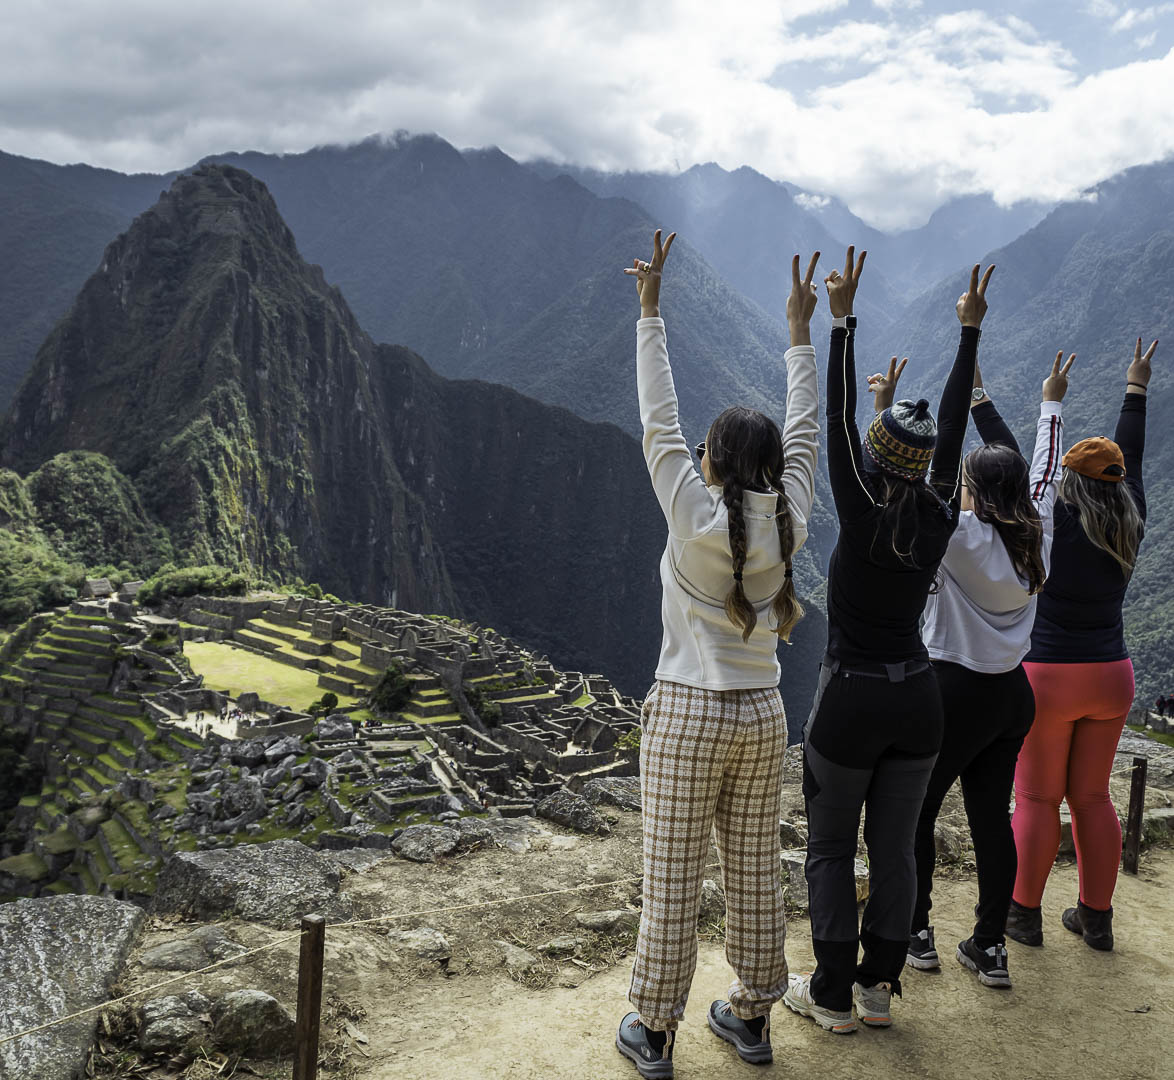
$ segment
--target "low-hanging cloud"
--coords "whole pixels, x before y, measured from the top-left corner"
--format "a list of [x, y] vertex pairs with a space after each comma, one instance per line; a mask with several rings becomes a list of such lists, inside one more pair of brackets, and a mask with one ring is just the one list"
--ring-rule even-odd
[[[734, 9], [702, 0], [536, 2], [532, 0], [331, 0], [212, 0], [180, 6], [133, 0], [59, 0], [0, 9], [0, 149], [57, 161], [84, 161], [128, 171], [164, 171], [228, 149], [292, 151], [398, 129], [436, 132], [459, 145], [500, 145], [507, 153], [614, 169], [675, 169], [711, 159], [730, 168], [744, 164], [816, 192], [839, 196], [867, 220], [887, 228], [917, 223], [950, 196], [987, 192], [1002, 202], [1070, 197], [1116, 171], [1174, 153], [1174, 98], [1153, 88], [1174, 85], [1174, 51], [1086, 72], [1066, 45], [1039, 32], [1026, 18], [908, 0], [744, 0]], [[1171, 4], [1129, 5], [1090, 0], [1085, 17], [1109, 30], [1156, 29]]]

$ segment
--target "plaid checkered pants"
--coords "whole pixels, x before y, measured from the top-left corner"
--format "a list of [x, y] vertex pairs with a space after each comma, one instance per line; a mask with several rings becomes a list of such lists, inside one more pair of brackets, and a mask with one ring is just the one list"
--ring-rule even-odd
[[746, 1020], [765, 1015], [786, 990], [788, 970], [784, 954], [786, 928], [780, 874], [779, 814], [783, 757], [787, 741], [786, 718], [778, 689], [710, 691], [661, 680], [644, 703], [640, 757], [643, 821], [644, 899], [629, 1000], [652, 1030], [674, 1030], [683, 1016], [697, 959], [697, 926], [701, 889], [711, 832], [715, 832], [726, 898], [726, 956], [736, 976], [728, 994], [734, 1014]]

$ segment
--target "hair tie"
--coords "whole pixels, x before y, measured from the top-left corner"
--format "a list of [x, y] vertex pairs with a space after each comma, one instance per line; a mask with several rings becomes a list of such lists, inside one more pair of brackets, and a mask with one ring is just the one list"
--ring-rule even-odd
[[743, 578], [743, 573], [740, 571], [736, 571], [732, 574], [736, 582], [742, 582]]
[[793, 576], [793, 569], [791, 566], [787, 566], [785, 570], [785, 578], [790, 580]]

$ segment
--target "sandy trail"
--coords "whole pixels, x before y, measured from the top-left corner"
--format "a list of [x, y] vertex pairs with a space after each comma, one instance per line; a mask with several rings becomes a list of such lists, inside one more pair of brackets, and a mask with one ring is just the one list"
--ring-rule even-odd
[[[934, 915], [943, 968], [937, 975], [906, 971], [904, 998], [894, 1002], [895, 1027], [886, 1031], [862, 1030], [853, 1036], [832, 1036], [779, 1005], [773, 1030], [776, 1064], [761, 1069], [747, 1065], [707, 1030], [704, 1014], [712, 998], [724, 996], [730, 975], [720, 946], [704, 943], [676, 1055], [676, 1075], [682, 1080], [801, 1075], [825, 1078], [1038, 1078], [1085, 1077], [1100, 1080], [1152, 1080], [1171, 1076], [1174, 1051], [1174, 851], [1149, 851], [1139, 877], [1122, 876], [1116, 899], [1116, 952], [1096, 953], [1058, 925], [1059, 912], [1077, 895], [1075, 866], [1056, 867], [1045, 898], [1045, 947], [1036, 950], [1010, 943], [1013, 989], [1004, 992], [982, 987], [953, 957], [954, 944], [970, 930], [975, 891], [974, 879], [938, 882]], [[361, 1063], [363, 1080], [531, 1080], [566, 1077], [581, 1080], [628, 1080], [638, 1074], [613, 1048], [615, 1027], [625, 1008], [629, 967], [625, 962], [577, 987], [530, 991], [498, 972], [445, 979], [436, 977], [393, 988], [363, 1022], [373, 1057]], [[791, 922], [788, 955], [792, 970], [808, 970], [812, 962], [808, 922], [798, 918]]]

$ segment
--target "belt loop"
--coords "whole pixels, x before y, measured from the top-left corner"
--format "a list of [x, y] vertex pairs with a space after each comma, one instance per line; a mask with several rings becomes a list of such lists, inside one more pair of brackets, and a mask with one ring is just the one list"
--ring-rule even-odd
[[906, 663], [897, 663], [895, 664], [885, 664], [884, 666], [888, 674], [888, 678], [891, 683], [900, 683], [905, 680], [906, 672]]

